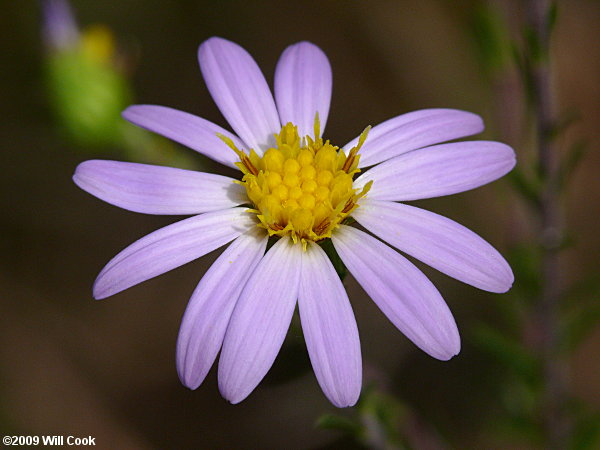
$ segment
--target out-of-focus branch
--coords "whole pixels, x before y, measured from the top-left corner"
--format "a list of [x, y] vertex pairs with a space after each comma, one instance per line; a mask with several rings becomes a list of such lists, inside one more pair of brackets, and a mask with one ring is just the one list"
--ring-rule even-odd
[[553, 128], [556, 123], [551, 85], [551, 71], [549, 45], [551, 24], [550, 5], [549, 0], [526, 0], [528, 26], [531, 33], [530, 39], [531, 65], [531, 89], [537, 136], [539, 169], [543, 180], [543, 189], [539, 211], [540, 217], [540, 232], [542, 248], [542, 290], [537, 306], [536, 314], [540, 334], [539, 349], [543, 357], [544, 395], [542, 414], [549, 448], [565, 448], [569, 432], [569, 424], [564, 410], [567, 396], [566, 362], [559, 356], [560, 337], [559, 333], [560, 325], [559, 319], [560, 285], [559, 249], [563, 233], [562, 224], [562, 215], [559, 203], [558, 183], [559, 167], [557, 149], [552, 135]]

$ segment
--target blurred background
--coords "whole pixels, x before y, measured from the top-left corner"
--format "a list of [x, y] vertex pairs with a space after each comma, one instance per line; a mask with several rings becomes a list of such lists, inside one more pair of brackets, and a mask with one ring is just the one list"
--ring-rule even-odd
[[[508, 178], [474, 191], [416, 204], [451, 218], [476, 231], [509, 258], [517, 274], [512, 294], [494, 295], [469, 287], [417, 263], [434, 282], [453, 311], [464, 341], [462, 353], [449, 362], [436, 361], [417, 349], [388, 321], [350, 276], [345, 281], [360, 329], [365, 381], [362, 407], [339, 411], [325, 399], [312, 373], [297, 322], [271, 372], [248, 399], [234, 407], [219, 396], [214, 368], [197, 392], [181, 386], [175, 370], [175, 346], [180, 320], [193, 289], [218, 252], [98, 303], [91, 298], [92, 282], [105, 263], [128, 244], [176, 218], [134, 214], [103, 203], [78, 189], [70, 179], [78, 162], [93, 158], [130, 160], [223, 172], [223, 168], [196, 153], [126, 125], [115, 113], [133, 102], [172, 106], [227, 126], [210, 97], [197, 67], [196, 50], [201, 42], [214, 34], [238, 42], [254, 56], [271, 85], [278, 56], [289, 44], [308, 39], [322, 48], [331, 60], [334, 80], [333, 98], [325, 136], [341, 146], [367, 126], [415, 109], [444, 107], [468, 110], [482, 115], [488, 127], [482, 138], [501, 140], [513, 146], [525, 173], [532, 153], [531, 121], [517, 69], [507, 62], [511, 50], [482, 47], [486, 9], [495, 2], [426, 0], [417, 2], [392, 0], [261, 1], [139, 0], [71, 2], [81, 33], [61, 40], [43, 31], [42, 2], [2, 1], [0, 40], [3, 62], [0, 94], [2, 155], [0, 245], [0, 426], [3, 435], [72, 435], [96, 437], [97, 448], [358, 448], [371, 445], [352, 430], [368, 430], [370, 406], [393, 424], [399, 436], [417, 448], [537, 448], [539, 444], [522, 411], [535, 418], [535, 392], [511, 368], [527, 345], [527, 317], [514, 326], [505, 311], [522, 311], [536, 278], [518, 276], [536, 262], [526, 248], [535, 237], [536, 223]], [[584, 142], [589, 150], [563, 195], [570, 245], [562, 255], [561, 285], [598, 283], [600, 180], [600, 45], [600, 3], [593, 0], [560, 1], [551, 55], [559, 114], [574, 119], [557, 140], [562, 152]], [[575, 290], [574, 297], [591, 296], [587, 330], [567, 354], [573, 403], [594, 415], [600, 405], [600, 330], [597, 326], [598, 296]], [[507, 33], [515, 33], [523, 14], [520, 2], [496, 2]], [[83, 40], [90, 64], [57, 56], [74, 41]], [[516, 335], [517, 349], [502, 340], [506, 335]]]

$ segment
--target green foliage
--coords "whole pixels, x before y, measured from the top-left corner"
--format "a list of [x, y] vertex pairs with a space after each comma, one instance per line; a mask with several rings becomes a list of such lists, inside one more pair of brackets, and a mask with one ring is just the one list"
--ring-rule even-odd
[[507, 28], [505, 21], [501, 13], [488, 3], [482, 3], [473, 8], [469, 23], [474, 45], [481, 64], [488, 74], [493, 75], [503, 71], [511, 64], [511, 51]]
[[126, 79], [111, 67], [77, 50], [52, 53], [47, 60], [46, 69], [48, 90], [51, 97], [51, 102], [61, 125], [69, 138], [79, 145], [88, 147], [109, 146], [120, 141], [123, 122], [120, 113], [130, 102], [132, 97]]
[[558, 13], [559, 15], [558, 6], [558, 1], [553, 1], [550, 5], [547, 14], [547, 20], [549, 32], [551, 33], [553, 32], [558, 21]]
[[509, 252], [509, 261], [515, 275], [515, 283], [513, 287], [512, 293], [518, 296], [520, 301], [527, 301], [530, 303], [535, 300], [540, 293], [542, 288], [540, 276], [542, 257], [540, 246], [534, 243], [522, 243], [514, 246]]
[[503, 365], [515, 373], [517, 377], [528, 381], [529, 382], [534, 382], [539, 379], [540, 371], [539, 363], [533, 355], [524, 348], [518, 337], [513, 337], [497, 329], [483, 323], [481, 323], [473, 329], [473, 338], [476, 345], [499, 360]]
[[562, 351], [568, 354], [575, 350], [578, 346], [600, 322], [600, 280], [595, 276], [591, 276], [572, 286], [570, 290], [566, 292], [563, 298], [564, 309], [563, 314], [563, 327], [562, 334], [564, 337], [562, 344]]
[[522, 49], [517, 42], [511, 42], [511, 48], [512, 58], [517, 68], [522, 82], [523, 90], [525, 94], [526, 106], [531, 110], [535, 97], [535, 86], [533, 74], [531, 57], [528, 55], [526, 50]]
[[573, 450], [591, 450], [599, 448], [600, 444], [600, 413], [592, 413], [585, 410], [576, 418], [575, 426], [573, 431], [572, 440], [570, 448]]
[[508, 175], [508, 179], [514, 189], [528, 205], [534, 209], [538, 209], [541, 208], [541, 188], [542, 188], [540, 180], [536, 179], [531, 179], [535, 177], [527, 176], [517, 165]]
[[316, 426], [322, 429], [325, 429], [337, 431], [354, 436], [359, 436], [362, 432], [362, 427], [356, 421], [349, 417], [333, 414], [325, 414], [318, 418]]
[[373, 386], [369, 386], [364, 389], [351, 417], [335, 414], [325, 414], [318, 419], [317, 426], [324, 429], [336, 430], [358, 442], [368, 448], [384, 448], [390, 450], [408, 448], [406, 441], [400, 430], [407, 415], [407, 407], [403, 405], [393, 396], [377, 389]]
[[567, 188], [574, 174], [588, 152], [589, 148], [587, 141], [579, 141], [574, 143], [561, 163], [559, 170], [558, 180], [559, 188], [563, 191]]

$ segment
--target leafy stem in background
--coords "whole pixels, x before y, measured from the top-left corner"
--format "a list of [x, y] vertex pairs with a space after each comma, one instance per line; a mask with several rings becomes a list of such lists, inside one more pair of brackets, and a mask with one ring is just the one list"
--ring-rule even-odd
[[527, 14], [526, 44], [529, 60], [527, 66], [532, 110], [535, 116], [535, 123], [538, 161], [542, 184], [538, 213], [541, 244], [541, 292], [534, 311], [539, 335], [537, 344], [542, 360], [543, 392], [541, 410], [543, 415], [542, 420], [548, 447], [553, 448], [565, 448], [568, 440], [569, 430], [568, 416], [565, 411], [568, 390], [567, 385], [566, 363], [560, 354], [561, 342], [560, 302], [561, 298], [559, 249], [564, 232], [562, 213], [559, 204], [559, 190], [560, 172], [556, 141], [554, 134], [556, 122], [551, 86], [550, 54], [549, 50], [551, 29], [556, 17], [556, 10], [548, 0], [529, 0], [526, 2]]

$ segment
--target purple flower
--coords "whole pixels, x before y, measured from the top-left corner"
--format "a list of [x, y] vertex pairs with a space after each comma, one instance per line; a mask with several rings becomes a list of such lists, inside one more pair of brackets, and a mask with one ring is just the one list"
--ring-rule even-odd
[[[457, 279], [490, 292], [506, 292], [514, 282], [510, 267], [495, 249], [476, 234], [447, 218], [398, 202], [441, 196], [473, 189], [501, 177], [512, 169], [516, 161], [512, 148], [498, 142], [478, 141], [441, 143], [481, 132], [484, 126], [478, 115], [451, 109], [426, 109], [398, 116], [364, 132], [341, 149], [320, 138], [328, 116], [332, 84], [331, 69], [325, 53], [307, 41], [292, 45], [283, 52], [275, 72], [275, 101], [257, 64], [242, 47], [221, 38], [210, 38], [199, 47], [199, 65], [211, 95], [237, 135], [196, 116], [161, 106], [141, 105], [129, 107], [123, 116], [133, 123], [177, 141], [225, 165], [242, 169], [241, 181], [223, 176], [171, 168], [111, 161], [87, 161], [78, 166], [73, 180], [85, 191], [122, 208], [147, 214], [197, 214], [151, 233], [123, 250], [106, 265], [94, 284], [94, 298], [102, 299], [184, 264], [233, 241], [209, 269], [193, 293], [182, 321], [177, 347], [177, 369], [182, 383], [193, 390], [200, 386], [220, 350], [218, 374], [220, 393], [233, 404], [245, 400], [265, 375], [279, 352], [297, 303], [312, 365], [324, 394], [338, 407], [354, 405], [360, 395], [362, 366], [359, 337], [354, 315], [343, 285], [320, 243], [330, 238], [345, 265], [388, 318], [416, 345], [436, 359], [448, 360], [460, 351], [460, 338], [453, 316], [438, 291], [425, 275], [390, 245]], [[371, 235], [344, 223], [350, 215]], [[269, 236], [279, 238], [265, 254]]]
[[72, 49], [79, 43], [79, 30], [69, 4], [67, 0], [41, 0], [43, 19], [43, 37], [46, 44], [51, 50], [65, 50]]

